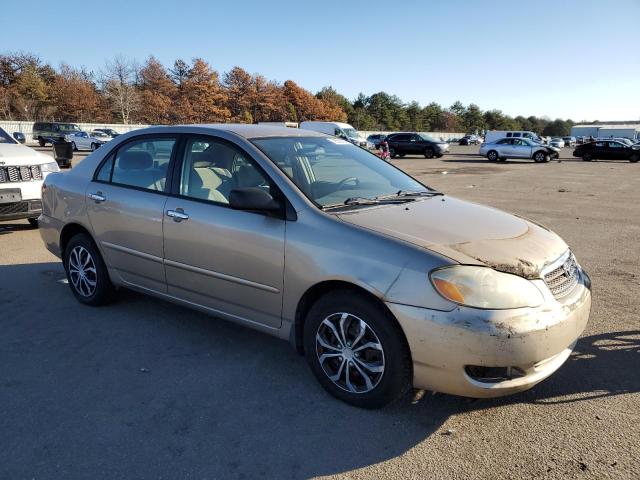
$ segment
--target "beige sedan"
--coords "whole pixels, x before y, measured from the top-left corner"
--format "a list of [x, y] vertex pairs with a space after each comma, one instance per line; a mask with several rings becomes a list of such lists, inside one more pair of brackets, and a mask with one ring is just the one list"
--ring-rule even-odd
[[356, 406], [379, 407], [402, 398], [413, 387], [472, 397], [499, 396], [528, 389], [553, 373], [567, 358], [587, 322], [591, 304], [590, 281], [563, 240], [540, 225], [494, 209], [462, 201], [433, 190], [370, 153], [343, 140], [308, 131], [255, 125], [202, 125], [143, 129], [122, 135], [90, 155], [70, 172], [50, 174], [45, 183], [40, 230], [46, 247], [62, 259], [73, 295], [84, 305], [103, 305], [111, 301], [119, 288], [128, 288], [211, 314], [288, 340], [305, 357], [321, 385], [333, 395]]

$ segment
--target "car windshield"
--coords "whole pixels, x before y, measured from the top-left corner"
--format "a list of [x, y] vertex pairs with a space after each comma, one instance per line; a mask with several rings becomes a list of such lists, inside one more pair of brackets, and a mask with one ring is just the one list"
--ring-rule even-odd
[[426, 134], [419, 133], [418, 135], [423, 139], [427, 141], [434, 142], [438, 142], [440, 141]]
[[354, 139], [358, 139], [359, 137], [357, 130], [356, 130], [352, 128], [346, 128], [341, 130], [350, 138]]
[[300, 189], [307, 197], [320, 207], [343, 205], [349, 205], [351, 199], [364, 199], [372, 201], [385, 197], [418, 193], [429, 193], [433, 191], [383, 160], [363, 149], [341, 139], [318, 137], [279, 137], [255, 139], [251, 141], [270, 158]]
[[6, 131], [1, 128], [0, 129], [0, 143], [8, 143], [13, 144], [17, 143]]

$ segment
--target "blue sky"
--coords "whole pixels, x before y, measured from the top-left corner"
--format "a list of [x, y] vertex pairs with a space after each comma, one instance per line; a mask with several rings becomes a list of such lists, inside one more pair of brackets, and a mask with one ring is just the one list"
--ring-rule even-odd
[[34, 52], [53, 65], [64, 62], [98, 71], [105, 61], [120, 53], [142, 61], [152, 54], [168, 66], [177, 58], [204, 57], [219, 72], [237, 65], [279, 81], [291, 79], [313, 92], [329, 84], [350, 98], [385, 90], [407, 101], [416, 100], [423, 104], [435, 101], [447, 107], [457, 100], [476, 103], [483, 109], [501, 108], [505, 113], [570, 118], [574, 120], [640, 120], [640, 0], [591, 1], [566, 0], [526, 2], [453, 0], [440, 2], [416, 1], [381, 2], [373, 1], [208, 1], [180, 0], [130, 1], [113, 0], [105, 2], [32, 0], [28, 2], [3, 2], [0, 52], [20, 50]]

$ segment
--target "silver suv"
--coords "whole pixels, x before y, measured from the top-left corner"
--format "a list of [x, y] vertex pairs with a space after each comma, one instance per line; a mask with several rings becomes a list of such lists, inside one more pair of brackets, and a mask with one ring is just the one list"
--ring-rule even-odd
[[378, 407], [403, 397], [413, 387], [475, 397], [505, 395], [530, 388], [556, 371], [568, 357], [589, 316], [591, 302], [590, 281], [561, 237], [536, 224], [497, 210], [453, 198], [430, 188], [372, 154], [346, 141], [310, 131], [255, 125], [215, 125], [150, 128], [122, 135], [90, 155], [71, 171], [47, 177], [39, 228], [47, 249], [62, 258], [72, 292], [81, 304], [102, 305], [112, 300], [118, 288], [129, 288], [214, 315], [287, 340], [305, 356], [317, 380], [334, 396], [361, 407]]

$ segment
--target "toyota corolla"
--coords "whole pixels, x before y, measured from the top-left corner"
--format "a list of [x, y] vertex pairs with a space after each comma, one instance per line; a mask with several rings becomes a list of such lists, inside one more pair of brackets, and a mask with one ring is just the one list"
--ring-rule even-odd
[[45, 181], [40, 231], [47, 248], [62, 259], [72, 293], [84, 305], [103, 305], [111, 301], [119, 288], [128, 288], [187, 306], [288, 340], [306, 358], [319, 383], [334, 396], [360, 407], [380, 407], [403, 397], [412, 387], [471, 397], [491, 397], [522, 391], [545, 379], [564, 363], [587, 322], [591, 304], [590, 280], [565, 242], [556, 234], [534, 222], [495, 209], [453, 198], [429, 187], [372, 154], [345, 141], [310, 131], [255, 125], [206, 125], [149, 128], [121, 135], [87, 157], [70, 172], [50, 174]]

